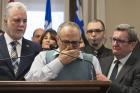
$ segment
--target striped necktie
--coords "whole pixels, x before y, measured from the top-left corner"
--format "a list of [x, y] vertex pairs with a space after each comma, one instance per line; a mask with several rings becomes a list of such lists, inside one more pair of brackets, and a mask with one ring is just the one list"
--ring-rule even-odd
[[16, 47], [18, 43], [17, 41], [14, 41], [10, 43], [12, 48], [11, 51], [11, 58], [12, 64], [14, 68], [13, 67], [15, 74], [16, 74], [18, 70], [18, 56], [17, 52]]

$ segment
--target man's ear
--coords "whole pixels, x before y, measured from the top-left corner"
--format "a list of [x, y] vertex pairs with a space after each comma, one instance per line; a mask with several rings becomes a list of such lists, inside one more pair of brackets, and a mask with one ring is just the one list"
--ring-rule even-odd
[[132, 48], [133, 50], [136, 46], [138, 42], [134, 42], [130, 43], [132, 44]]
[[106, 38], [106, 32], [104, 30], [103, 35], [104, 33], [103, 38]]
[[102, 41], [104, 45], [107, 41], [107, 37], [106, 32], [103, 32], [103, 41]]

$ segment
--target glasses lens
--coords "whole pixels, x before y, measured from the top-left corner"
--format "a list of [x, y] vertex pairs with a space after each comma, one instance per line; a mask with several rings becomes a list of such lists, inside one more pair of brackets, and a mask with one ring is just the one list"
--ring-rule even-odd
[[72, 44], [73, 46], [77, 46], [81, 43], [78, 41], [73, 41], [63, 40], [62, 43], [66, 44], [64, 45], [68, 45]]
[[112, 38], [112, 41], [115, 42], [115, 41], [121, 44], [124, 43], [128, 43], [128, 41], [119, 39], [117, 38]]
[[105, 30], [99, 29], [90, 29], [92, 30], [87, 30], [87, 33], [97, 32], [101, 32]]

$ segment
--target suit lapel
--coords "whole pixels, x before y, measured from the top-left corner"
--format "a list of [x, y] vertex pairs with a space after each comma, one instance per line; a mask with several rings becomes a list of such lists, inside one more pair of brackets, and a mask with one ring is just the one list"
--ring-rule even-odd
[[[124, 76], [128, 75], [126, 74], [130, 72], [129, 71], [133, 68], [135, 63], [136, 63], [136, 59], [131, 57], [130, 57], [127, 62], [126, 62], [118, 75], [116, 80], [117, 82], [121, 82], [121, 81], [124, 77]], [[131, 56], [132, 56], [132, 55], [131, 54]]]
[[23, 39], [22, 44], [21, 55], [19, 67], [18, 72], [18, 76], [21, 76], [24, 72], [25, 74], [25, 72], [28, 67], [29, 65], [30, 67], [31, 61], [30, 63], [30, 58], [27, 57], [32, 53], [31, 49], [31, 45], [28, 43], [27, 42], [23, 37]]
[[1, 59], [10, 58], [8, 50], [4, 36], [1, 36], [0, 39], [0, 57]]
[[12, 65], [9, 53], [5, 39], [3, 35], [1, 36], [0, 37], [0, 59], [2, 59], [4, 60], [0, 60], [1, 61], [7, 62], [6, 63], [7, 65], [10, 70], [8, 71], [12, 71], [10, 72], [14, 75], [13, 65]]
[[100, 63], [103, 74], [107, 76], [110, 68], [111, 64], [113, 61], [114, 56], [108, 56], [110, 57], [106, 57], [100, 60]]

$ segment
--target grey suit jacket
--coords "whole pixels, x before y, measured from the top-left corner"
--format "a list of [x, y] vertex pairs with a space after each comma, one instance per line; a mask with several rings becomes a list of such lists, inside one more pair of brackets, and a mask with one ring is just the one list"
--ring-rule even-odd
[[24, 80], [24, 76], [28, 71], [29, 70], [32, 63], [36, 55], [39, 53], [40, 49], [39, 47], [30, 41], [23, 38], [22, 43], [21, 55], [19, 67], [18, 71], [16, 76], [15, 76], [12, 63], [11, 62], [10, 57], [6, 43], [4, 36], [2, 36], [4, 35], [0, 36], [0, 80]]
[[[140, 60], [136, 57], [135, 57], [132, 55], [131, 55], [124, 66], [123, 67], [118, 75], [116, 80], [112, 82], [112, 83], [107, 93], [140, 93]], [[101, 62], [101, 66], [103, 73], [103, 74], [107, 76], [108, 73], [112, 62], [113, 62], [113, 56], [109, 56], [109, 57], [104, 58], [100, 61], [103, 61]]]

